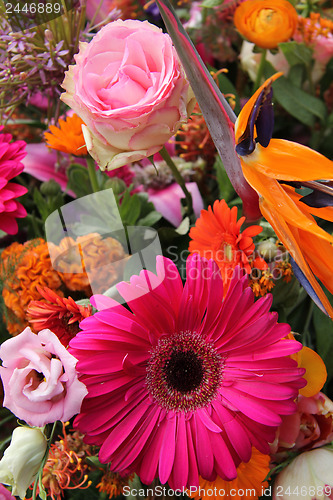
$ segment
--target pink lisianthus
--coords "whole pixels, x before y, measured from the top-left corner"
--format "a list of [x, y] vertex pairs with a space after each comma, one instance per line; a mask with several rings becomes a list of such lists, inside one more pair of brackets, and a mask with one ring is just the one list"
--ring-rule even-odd
[[0, 500], [16, 500], [15, 498], [6, 487], [2, 484], [0, 484]]
[[297, 403], [297, 412], [292, 415], [286, 415], [282, 417], [282, 423], [278, 430], [276, 439], [271, 449], [276, 455], [277, 462], [284, 458], [287, 451], [304, 451], [319, 447], [329, 443], [333, 440], [333, 402], [324, 394], [320, 392], [314, 396], [310, 397], [299, 396]]
[[[12, 134], [0, 133], [0, 225], [0, 229], [9, 234], [16, 234], [19, 229], [15, 218], [22, 218], [26, 216], [26, 211], [22, 204], [16, 201], [17, 198], [27, 193], [27, 189], [20, 184], [9, 182], [13, 178], [22, 173], [23, 169], [23, 165], [21, 161], [26, 155], [25, 149], [26, 143], [20, 140], [12, 142]], [[0, 125], [0, 132], [5, 128]]]
[[0, 373], [3, 382], [5, 395], [3, 405], [13, 412], [16, 416], [31, 425], [40, 427], [46, 424], [59, 420], [66, 421], [79, 412], [83, 398], [88, 393], [84, 384], [78, 380], [77, 372], [75, 368], [77, 361], [65, 348], [54, 333], [47, 329], [43, 330], [35, 335], [28, 326], [22, 333], [13, 338], [9, 339], [2, 344], [0, 350], [0, 356], [3, 362]]
[[[177, 183], [174, 183], [160, 190], [150, 188], [147, 192], [149, 199], [153, 204], [156, 210], [162, 214], [165, 219], [178, 228], [182, 220], [181, 203], [181, 199], [185, 198], [183, 191]], [[199, 217], [201, 211], [204, 207], [202, 198], [198, 186], [196, 182], [190, 182], [185, 184], [192, 197], [193, 203], [193, 209], [196, 216]]]
[[199, 486], [199, 476], [213, 482], [218, 475], [227, 481], [237, 477], [237, 465], [250, 460], [253, 446], [266, 455], [282, 415], [295, 413], [296, 407], [294, 401], [300, 387], [304, 387], [303, 370], [289, 356], [303, 347], [293, 339], [285, 339], [290, 330], [289, 324], [277, 324], [277, 314], [268, 312], [273, 299], [269, 295], [256, 301], [246, 278], [237, 267], [224, 298], [222, 278], [216, 263], [194, 254], [187, 259], [187, 280], [184, 286], [175, 264], [162, 256], [157, 257], [157, 272], [142, 271], [139, 276], [131, 276], [130, 283], [120, 282], [116, 287], [130, 309], [105, 296], [95, 296], [91, 302], [96, 306], [98, 302], [101, 310], [80, 323], [81, 330], [70, 343], [70, 351], [78, 360], [78, 369], [89, 392], [75, 421], [76, 427], [86, 435], [86, 443], [100, 445], [99, 459], [104, 463], [111, 462], [111, 470], [115, 472], [135, 471], [144, 483], [149, 484], [157, 477], [172, 488]]
[[181, 124], [186, 121], [194, 106], [194, 97], [169, 36], [152, 24], [135, 20], [118, 20], [105, 26], [98, 32], [90, 43], [80, 43], [80, 53], [75, 56], [76, 64], [69, 67], [63, 85], [66, 92], [62, 94], [61, 99], [76, 112], [86, 124], [82, 127], [88, 151], [98, 164], [102, 170], [110, 170], [155, 154], [175, 133]]

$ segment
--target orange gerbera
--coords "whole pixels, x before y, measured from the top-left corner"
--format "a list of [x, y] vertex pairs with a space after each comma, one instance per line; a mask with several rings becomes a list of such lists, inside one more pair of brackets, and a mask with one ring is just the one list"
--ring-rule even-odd
[[269, 466], [270, 456], [262, 454], [256, 449], [252, 447], [252, 455], [250, 461], [246, 463], [242, 462], [237, 469], [237, 477], [231, 481], [226, 481], [219, 477], [215, 481], [211, 482], [205, 480], [201, 478], [199, 480], [199, 489], [193, 488], [187, 491], [188, 496], [196, 500], [203, 498], [209, 498], [212, 500], [220, 500], [221, 498], [233, 500], [241, 500], [247, 498], [254, 500], [262, 496], [268, 484], [265, 479], [270, 470]]
[[83, 306], [76, 303], [71, 297], [65, 298], [60, 297], [57, 293], [47, 287], [43, 288], [37, 286], [37, 291], [44, 300], [34, 300], [30, 302], [27, 311], [27, 318], [32, 325], [35, 333], [47, 328], [56, 334], [64, 346], [67, 347], [70, 341], [76, 334], [79, 330], [79, 322], [92, 314], [92, 310], [91, 306]]
[[115, 239], [110, 237], [102, 238], [100, 234], [96, 233], [91, 233], [87, 235], [79, 237], [75, 240], [70, 237], [63, 238], [58, 246], [49, 244], [52, 252], [52, 259], [56, 264], [56, 268], [63, 281], [68, 289], [74, 291], [82, 291], [89, 297], [92, 293], [103, 293], [121, 278], [123, 270], [127, 257], [121, 243]]
[[44, 137], [49, 148], [55, 149], [60, 151], [78, 156], [83, 156], [87, 155], [87, 150], [82, 130], [82, 126], [84, 123], [80, 117], [74, 113], [72, 116], [68, 116], [65, 120], [59, 119], [58, 121], [59, 127], [52, 125], [49, 126], [50, 132], [45, 132]]
[[[222, 276], [226, 291], [234, 269], [239, 264], [247, 273], [251, 273], [251, 265], [250, 261], [253, 257], [255, 246], [252, 238], [257, 235], [262, 231], [262, 227], [255, 225], [247, 227], [242, 233], [240, 229], [246, 218], [242, 216], [237, 222], [237, 207], [229, 208], [224, 200], [215, 200], [213, 207], [209, 206], [207, 210], [202, 210], [200, 217], [196, 222], [195, 226], [191, 228], [189, 235], [192, 240], [189, 245], [189, 250], [191, 254], [196, 253], [208, 259], [213, 258], [219, 266]], [[257, 257], [255, 260], [257, 268], [266, 269], [267, 265], [263, 258]]]
[[46, 286], [62, 295], [60, 288], [62, 284], [59, 276], [52, 266], [48, 250], [48, 244], [40, 238], [26, 242], [24, 245], [18, 243], [14, 243], [5, 249], [1, 255], [1, 263], [0, 276], [1, 280], [4, 284], [2, 292], [3, 299], [6, 307], [5, 316], [5, 320], [8, 330], [12, 335], [16, 335], [22, 331], [28, 324], [26, 316], [27, 307], [31, 300], [38, 300], [42, 298], [38, 290], [38, 286], [42, 287]]
[[296, 28], [298, 20], [297, 12], [288, 0], [246, 0], [237, 7], [234, 16], [234, 23], [239, 32], [247, 39], [262, 48], [271, 49], [276, 48], [279, 43], [289, 40]]
[[[317, 152], [305, 146], [285, 140], [271, 138], [273, 128], [272, 89], [272, 82], [282, 74], [278, 73], [266, 81], [255, 93], [242, 110], [235, 125], [236, 150], [240, 158], [243, 172], [247, 181], [259, 194], [261, 211], [295, 262], [294, 273], [320, 308], [333, 318], [333, 309], [317, 281], [315, 275], [333, 294], [333, 236], [322, 229], [317, 223], [314, 216], [333, 222], [333, 207], [328, 205], [333, 202], [328, 185], [315, 179], [333, 179], [333, 162]], [[304, 197], [295, 190], [304, 186], [312, 188], [313, 193]]]

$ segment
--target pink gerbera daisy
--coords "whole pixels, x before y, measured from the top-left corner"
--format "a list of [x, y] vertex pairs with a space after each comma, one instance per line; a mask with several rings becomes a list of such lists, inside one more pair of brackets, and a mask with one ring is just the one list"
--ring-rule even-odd
[[291, 330], [288, 324], [277, 324], [277, 314], [269, 312], [272, 300], [270, 294], [256, 301], [246, 278], [237, 267], [224, 299], [222, 279], [217, 264], [195, 254], [187, 259], [187, 280], [184, 287], [176, 267], [169, 259], [157, 256], [157, 275], [143, 270], [139, 276], [132, 276], [130, 283], [122, 282], [116, 286], [131, 310], [104, 296], [95, 296], [91, 301], [102, 309], [79, 324], [82, 329], [70, 343], [70, 351], [78, 360], [77, 368], [88, 391], [75, 424], [86, 436], [86, 443], [100, 445], [100, 462], [111, 462], [111, 470], [115, 472], [136, 472], [144, 483], [150, 484], [155, 477], [174, 488], [199, 486], [199, 475], [208, 481], [214, 481], [218, 475], [226, 481], [236, 478], [239, 463], [250, 461], [252, 445], [267, 455], [281, 416], [297, 411], [294, 401], [300, 387], [305, 386], [304, 373], [289, 356], [302, 348], [300, 343], [285, 338]]
[[[20, 184], [8, 182], [23, 171], [24, 167], [21, 161], [26, 156], [25, 149], [26, 143], [23, 141], [18, 141], [12, 142], [12, 134], [0, 133], [0, 225], [0, 229], [9, 234], [15, 234], [19, 229], [15, 218], [21, 218], [26, 216], [26, 210], [20, 203], [16, 201], [16, 198], [26, 193], [27, 189]], [[5, 128], [0, 125], [0, 132]]]

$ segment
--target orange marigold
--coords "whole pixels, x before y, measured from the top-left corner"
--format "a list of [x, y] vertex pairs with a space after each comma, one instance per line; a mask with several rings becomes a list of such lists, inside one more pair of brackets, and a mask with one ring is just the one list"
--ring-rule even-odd
[[65, 120], [59, 119], [58, 121], [59, 127], [52, 125], [49, 126], [50, 132], [45, 132], [44, 137], [49, 148], [55, 149], [60, 151], [78, 156], [83, 156], [87, 155], [87, 149], [85, 145], [85, 141], [82, 130], [82, 124], [85, 124], [79, 116], [74, 113], [72, 116], [68, 116]]
[[28, 324], [26, 316], [27, 307], [31, 300], [39, 300], [42, 298], [38, 290], [38, 286], [43, 287], [47, 287], [55, 291], [62, 296], [60, 289], [62, 284], [58, 273], [53, 269], [50, 258], [47, 244], [43, 239], [39, 238], [27, 242], [23, 245], [15, 242], [4, 250], [1, 255], [0, 279], [3, 284], [2, 296], [6, 307], [5, 316], [5, 320], [8, 330], [12, 335], [16, 335], [22, 331]]
[[88, 297], [93, 293], [102, 293], [113, 285], [121, 278], [125, 262], [127, 256], [120, 242], [115, 239], [110, 237], [102, 238], [100, 234], [96, 233], [92, 233], [79, 237], [75, 240], [70, 237], [63, 238], [58, 246], [52, 244], [52, 256], [56, 263], [56, 267], [59, 274], [69, 290], [76, 291], [83, 291]]
[[[215, 200], [213, 207], [209, 206], [207, 210], [202, 210], [200, 217], [196, 222], [195, 226], [191, 228], [189, 235], [192, 240], [189, 245], [189, 250], [191, 254], [196, 253], [208, 259], [213, 258], [219, 266], [225, 287], [225, 294], [235, 266], [240, 265], [249, 274], [251, 271], [251, 261], [255, 247], [252, 238], [257, 235], [262, 231], [262, 227], [255, 225], [247, 227], [242, 233], [240, 229], [246, 218], [242, 216], [237, 222], [237, 207], [229, 208], [224, 200]], [[256, 257], [256, 266], [266, 270], [267, 265], [262, 258]]]
[[237, 7], [234, 16], [234, 22], [237, 29], [241, 35], [251, 42], [262, 48], [271, 49], [276, 48], [279, 43], [285, 42], [291, 38], [295, 31], [298, 20], [297, 12], [288, 0], [246, 0]]
[[46, 287], [44, 289], [37, 287], [38, 292], [45, 301], [39, 300], [34, 300], [30, 302], [27, 311], [27, 317], [33, 328], [37, 332], [47, 328], [57, 335], [62, 344], [67, 347], [70, 341], [76, 334], [79, 330], [79, 322], [92, 314], [92, 310], [91, 306], [85, 306], [79, 305], [70, 297], [64, 299], [52, 290]]
[[192, 494], [192, 490], [187, 492], [189, 496], [196, 500], [200, 498], [206, 498], [207, 496], [213, 500], [227, 499], [232, 500], [242, 500], [246, 498], [250, 498], [254, 500], [262, 496], [268, 484], [265, 479], [270, 470], [269, 465], [270, 459], [270, 455], [264, 455], [254, 448], [252, 448], [252, 456], [248, 463], [242, 462], [237, 469], [237, 477], [231, 481], [226, 481], [219, 477], [215, 481], [211, 482], [205, 480], [201, 478], [199, 480], [199, 488]]

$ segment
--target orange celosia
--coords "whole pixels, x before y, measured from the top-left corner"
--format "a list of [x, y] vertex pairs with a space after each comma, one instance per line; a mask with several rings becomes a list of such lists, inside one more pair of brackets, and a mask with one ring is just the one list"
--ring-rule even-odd
[[262, 48], [271, 49], [276, 48], [279, 43], [289, 40], [296, 28], [298, 19], [296, 9], [286, 0], [246, 0], [237, 7], [234, 16], [234, 22], [237, 29], [245, 38]]
[[75, 241], [72, 237], [67, 237], [62, 240], [58, 246], [54, 245], [49, 245], [52, 249], [52, 257], [56, 265], [56, 269], [69, 290], [76, 291], [82, 291], [89, 297], [92, 293], [103, 293], [121, 278], [123, 270], [127, 257], [121, 243], [115, 239], [110, 237], [102, 238], [100, 234], [96, 233], [91, 233], [87, 235], [79, 237]]
[[57, 335], [62, 344], [67, 347], [70, 341], [76, 334], [79, 330], [79, 322], [92, 314], [92, 310], [91, 306], [86, 306], [78, 305], [71, 297], [65, 298], [60, 297], [57, 293], [46, 287], [43, 289], [37, 286], [37, 290], [40, 294], [43, 300], [34, 300], [30, 302], [27, 311], [27, 317], [36, 333], [47, 328]]
[[50, 132], [45, 132], [44, 135], [48, 147], [60, 151], [78, 156], [83, 156], [87, 155], [87, 150], [81, 126], [85, 123], [75, 113], [71, 116], [69, 116], [64, 120], [58, 119], [59, 127], [52, 125], [49, 126]]
[[246, 463], [242, 462], [237, 468], [237, 477], [231, 481], [227, 481], [219, 477], [214, 482], [209, 482], [199, 477], [199, 488], [194, 493], [195, 487], [187, 491], [188, 496], [196, 500], [203, 499], [208, 497], [212, 500], [219, 500], [223, 498], [231, 500], [241, 500], [247, 498], [254, 500], [262, 496], [268, 484], [265, 479], [270, 470], [269, 465], [270, 459], [270, 455], [264, 455], [254, 448], [252, 448], [252, 455], [250, 461]]
[[[219, 266], [221, 272], [226, 293], [234, 268], [239, 264], [247, 273], [251, 273], [251, 268], [250, 259], [254, 257], [253, 253], [255, 248], [252, 238], [262, 231], [262, 226], [249, 226], [241, 232], [241, 227], [245, 220], [245, 217], [241, 217], [237, 222], [237, 207], [229, 208], [224, 200], [215, 200], [213, 207], [209, 206], [207, 210], [202, 210], [200, 217], [196, 222], [195, 226], [191, 228], [189, 235], [192, 240], [189, 245], [189, 250], [191, 254], [196, 253], [208, 259], [213, 258]], [[267, 265], [263, 259], [256, 257], [256, 266], [266, 270]]]
[[[235, 124], [236, 150], [240, 158], [243, 172], [246, 179], [259, 196], [260, 210], [296, 263], [303, 278], [303, 283], [321, 308], [333, 318], [333, 309], [314, 275], [333, 293], [333, 236], [322, 229], [317, 223], [314, 216], [333, 222], [333, 206], [315, 208], [302, 201], [302, 195], [298, 194], [292, 183], [303, 184], [321, 193], [321, 182], [312, 182], [318, 179], [333, 179], [333, 162], [317, 152], [305, 146], [285, 140], [271, 138], [270, 130], [272, 126], [267, 125], [272, 113], [271, 96], [271, 85], [282, 73], [278, 73], [266, 81], [255, 93], [243, 108]], [[259, 116], [266, 113], [264, 117]]]
[[5, 249], [1, 255], [1, 261], [0, 278], [3, 283], [2, 295], [6, 307], [5, 318], [8, 330], [12, 335], [16, 335], [22, 331], [28, 324], [26, 316], [27, 307], [31, 300], [37, 300], [42, 299], [37, 287], [45, 287], [46, 286], [62, 295], [60, 288], [62, 284], [59, 275], [52, 267], [47, 244], [43, 239], [40, 238], [26, 242], [24, 245], [14, 243]]

